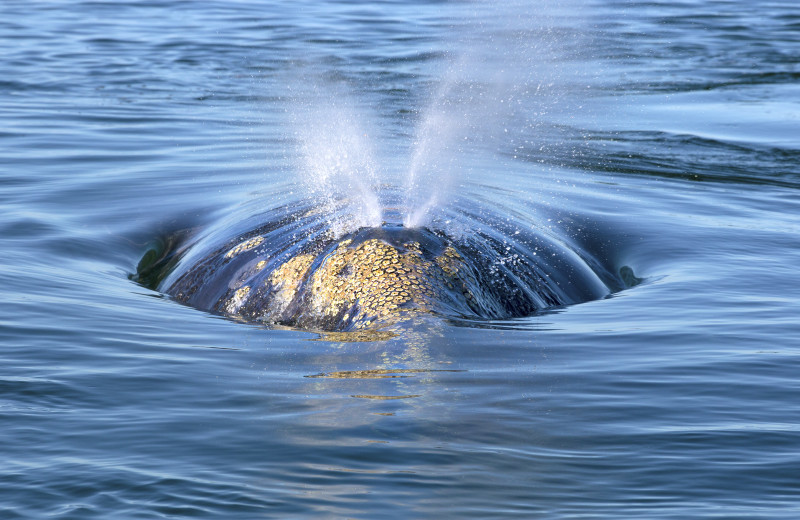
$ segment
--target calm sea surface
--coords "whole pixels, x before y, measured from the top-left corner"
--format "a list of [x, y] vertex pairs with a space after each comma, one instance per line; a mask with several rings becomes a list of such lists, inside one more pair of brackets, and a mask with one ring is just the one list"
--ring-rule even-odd
[[[800, 7], [794, 0], [620, 0], [486, 5], [429, 1], [287, 1], [283, 2], [3, 1], [0, 7], [0, 513], [2, 519], [253, 518], [800, 518]], [[641, 282], [608, 298], [509, 321], [454, 323], [441, 319], [381, 342], [240, 323], [184, 306], [132, 279], [144, 254], [180, 230], [218, 230], [334, 192], [360, 206], [356, 185], [365, 163], [376, 165], [370, 181], [391, 221], [437, 195], [426, 223], [468, 233], [490, 211], [508, 223], [572, 243]], [[442, 217], [455, 206], [477, 217], [461, 222]]]

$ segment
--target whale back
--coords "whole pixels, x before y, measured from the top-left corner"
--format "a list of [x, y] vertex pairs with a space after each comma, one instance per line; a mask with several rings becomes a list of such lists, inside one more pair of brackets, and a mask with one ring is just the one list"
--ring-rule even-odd
[[536, 232], [509, 241], [502, 235], [477, 231], [454, 238], [443, 232], [424, 228], [405, 228], [399, 225], [364, 228], [336, 237], [312, 217], [295, 217], [265, 223], [231, 237], [220, 231], [169, 243], [171, 250], [162, 252], [159, 260], [140, 268], [140, 279], [157, 280], [156, 288], [182, 303], [209, 312], [247, 322], [325, 331], [351, 331], [403, 320], [423, 314], [458, 320], [494, 320], [528, 316], [543, 311], [607, 296], [614, 289], [579, 252]]

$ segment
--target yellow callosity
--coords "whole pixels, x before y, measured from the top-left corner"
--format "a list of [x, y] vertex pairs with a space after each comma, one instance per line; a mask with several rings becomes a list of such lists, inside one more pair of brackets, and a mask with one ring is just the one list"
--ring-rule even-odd
[[233, 296], [228, 301], [225, 307], [226, 312], [230, 314], [235, 314], [239, 309], [244, 302], [248, 295], [250, 291], [250, 286], [243, 286], [236, 291]]
[[262, 236], [258, 236], [242, 242], [227, 252], [225, 256], [227, 258], [232, 258], [242, 252], [252, 249], [256, 247], [262, 243], [264, 239]]
[[419, 243], [411, 242], [396, 247], [377, 239], [366, 240], [353, 247], [349, 239], [342, 242], [322, 259], [317, 267], [309, 275], [309, 270], [316, 257], [308, 254], [298, 255], [281, 265], [270, 275], [267, 285], [273, 296], [267, 314], [275, 317], [286, 309], [301, 291], [304, 299], [304, 315], [345, 322], [356, 328], [362, 328], [377, 320], [396, 314], [428, 311], [442, 298], [445, 287], [453, 288], [456, 282], [462, 260], [453, 248], [449, 247], [433, 261], [424, 258]]
[[309, 254], [302, 254], [292, 258], [281, 265], [270, 274], [267, 284], [274, 292], [274, 297], [270, 314], [278, 314], [284, 311], [290, 304], [294, 298], [302, 282], [314, 259], [314, 256]]
[[[349, 237], [323, 253], [299, 253], [271, 269], [267, 260], [262, 259], [243, 270], [236, 277], [239, 281], [224, 300], [221, 310], [229, 315], [278, 323], [299, 323], [328, 330], [344, 330], [363, 329], [377, 322], [384, 323], [390, 318], [410, 318], [423, 313], [440, 312], [444, 306], [468, 312], [474, 300], [470, 289], [475, 287], [475, 278], [457, 251], [449, 244], [436, 256], [424, 251], [419, 242], [411, 241], [394, 245], [375, 237], [354, 243]], [[255, 247], [263, 241], [260, 236], [240, 243], [224, 256], [230, 257]], [[256, 277], [266, 269], [271, 271], [256, 284]]]

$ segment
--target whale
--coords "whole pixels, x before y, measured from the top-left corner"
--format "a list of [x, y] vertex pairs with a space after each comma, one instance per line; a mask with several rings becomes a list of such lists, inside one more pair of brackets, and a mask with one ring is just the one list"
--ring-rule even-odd
[[332, 234], [319, 216], [297, 214], [232, 232], [222, 229], [197, 237], [170, 238], [160, 252], [139, 263], [138, 278], [178, 302], [217, 315], [270, 327], [288, 327], [307, 330], [342, 332], [384, 327], [427, 315], [450, 320], [499, 320], [524, 317], [574, 304], [604, 298], [620, 288], [620, 281], [583, 251], [535, 231], [506, 237], [501, 230], [476, 230], [455, 235], [429, 227], [406, 228], [401, 223], [362, 227], [339, 235]]

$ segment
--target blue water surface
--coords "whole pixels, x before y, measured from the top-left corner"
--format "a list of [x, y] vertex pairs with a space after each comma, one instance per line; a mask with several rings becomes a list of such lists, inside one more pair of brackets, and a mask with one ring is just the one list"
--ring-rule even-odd
[[[487, 4], [437, 1], [321, 2], [5, 1], [0, 6], [0, 421], [0, 516], [5, 519], [172, 518], [798, 518], [800, 511], [800, 88], [800, 9], [793, 0], [646, 1], [600, 0]], [[300, 201], [323, 200], [327, 189], [350, 193], [352, 157], [368, 148], [379, 168], [371, 178], [389, 219], [399, 218], [427, 194], [441, 195], [427, 222], [467, 235], [486, 210], [503, 216], [507, 224], [551, 236], [585, 250], [629, 276], [631, 287], [607, 298], [512, 320], [453, 323], [442, 319], [394, 336], [365, 341], [308, 331], [245, 324], [187, 307], [136, 281], [136, 269], [145, 253], [182, 230], [209, 232]], [[423, 157], [416, 187], [405, 188], [417, 152]], [[456, 207], [475, 219], [447, 221], [447, 209]], [[338, 165], [327, 185], [320, 178], [330, 164]], [[357, 141], [337, 139], [350, 128]]]

